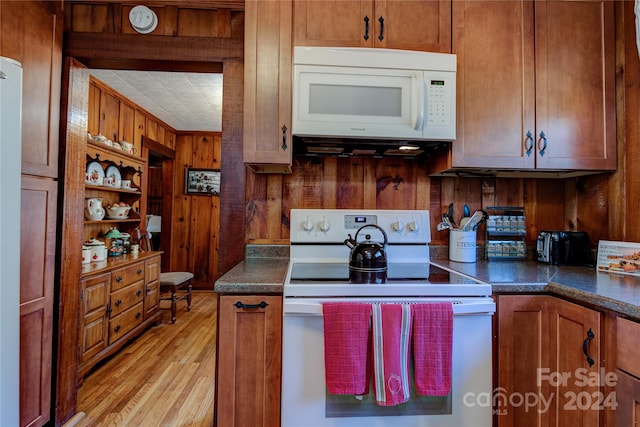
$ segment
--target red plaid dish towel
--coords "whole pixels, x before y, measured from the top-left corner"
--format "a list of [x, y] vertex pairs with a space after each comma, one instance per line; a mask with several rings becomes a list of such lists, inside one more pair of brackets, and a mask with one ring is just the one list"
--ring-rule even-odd
[[449, 394], [451, 389], [452, 361], [453, 311], [452, 303], [448, 302], [432, 303], [414, 304], [412, 308], [413, 314], [413, 338], [414, 378], [418, 394], [428, 396], [445, 396]]
[[327, 391], [332, 394], [362, 395], [369, 393], [368, 357], [371, 317], [371, 305], [362, 303], [323, 303], [324, 334], [325, 376]]
[[411, 324], [411, 304], [372, 304], [373, 333], [373, 360], [375, 397], [378, 405], [385, 406], [394, 406], [408, 401], [410, 397], [409, 376]]

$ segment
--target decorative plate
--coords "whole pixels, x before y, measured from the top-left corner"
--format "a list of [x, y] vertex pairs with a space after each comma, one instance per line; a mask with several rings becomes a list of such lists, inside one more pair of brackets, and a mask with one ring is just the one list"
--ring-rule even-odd
[[95, 161], [91, 162], [87, 165], [86, 174], [86, 183], [94, 185], [103, 185], [104, 178], [105, 176], [105, 172], [102, 167], [100, 163]]
[[118, 168], [114, 166], [109, 166], [106, 170], [105, 181], [105, 185], [113, 187], [121, 187], [121, 176], [120, 172]]

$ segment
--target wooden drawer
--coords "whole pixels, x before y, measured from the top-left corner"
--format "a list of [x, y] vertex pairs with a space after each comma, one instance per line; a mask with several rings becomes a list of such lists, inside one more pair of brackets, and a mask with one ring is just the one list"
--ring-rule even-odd
[[111, 288], [111, 292], [121, 289], [139, 280], [144, 280], [144, 273], [145, 267], [143, 261], [118, 269], [112, 270]]
[[111, 309], [110, 318], [113, 318], [129, 308], [144, 300], [144, 281], [141, 280], [115, 292], [111, 293], [110, 304]]
[[160, 276], [161, 267], [160, 256], [156, 256], [155, 258], [149, 259], [145, 261], [145, 277], [146, 283], [150, 283], [154, 281], [159, 280]]
[[638, 358], [638, 348], [637, 343], [640, 342], [640, 324], [629, 320], [618, 317], [617, 320], [617, 367], [640, 379], [640, 358]]
[[143, 314], [143, 303], [141, 302], [125, 311], [118, 316], [110, 320], [109, 325], [109, 343], [110, 345], [132, 330], [137, 326], [142, 323], [144, 317]]

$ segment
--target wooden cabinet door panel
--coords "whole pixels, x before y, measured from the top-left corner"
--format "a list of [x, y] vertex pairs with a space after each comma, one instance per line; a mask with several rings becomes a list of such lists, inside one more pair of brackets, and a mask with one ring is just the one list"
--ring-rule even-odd
[[549, 383], [538, 383], [538, 367], [548, 367], [548, 350], [550, 345], [549, 334], [548, 298], [543, 296], [500, 295], [498, 301], [498, 317], [499, 321], [498, 332], [498, 384], [500, 393], [505, 399], [497, 399], [498, 406], [494, 408], [498, 414], [498, 425], [502, 427], [541, 426], [548, 426], [549, 412], [544, 410], [541, 400], [535, 408], [528, 408], [523, 405], [509, 405], [508, 396], [528, 395], [526, 393], [534, 392], [538, 395], [548, 397], [549, 393]]
[[57, 182], [46, 178], [36, 178], [23, 175], [21, 184], [20, 267], [20, 419], [21, 425], [43, 425], [49, 420], [51, 396], [54, 285], [56, 224]]
[[[597, 399], [599, 389], [600, 357], [600, 313], [582, 306], [556, 298], [550, 298], [550, 339], [552, 344], [550, 347], [549, 374], [556, 373], [563, 375], [566, 380], [556, 381], [552, 377], [548, 380], [553, 401], [550, 411], [551, 416], [550, 425], [559, 427], [577, 425], [585, 427], [598, 425], [599, 419], [599, 410], [586, 403], [585, 398]], [[587, 352], [593, 360], [593, 366], [589, 364], [583, 351], [585, 340]], [[594, 338], [587, 339], [590, 330]], [[596, 379], [596, 381], [586, 381], [585, 379]]]
[[291, 45], [292, 11], [291, 2], [287, 0], [278, 1], [250, 1], [245, 4], [244, 118], [243, 125], [243, 137], [244, 141], [243, 160], [247, 164], [291, 165], [292, 153], [291, 128], [291, 90], [292, 82]]
[[159, 304], [160, 293], [159, 286], [159, 282], [155, 281], [146, 285], [145, 292], [144, 301], [145, 319], [156, 312], [158, 310]]
[[[615, 58], [614, 2], [603, 0], [583, 1], [535, 1], [536, 67], [536, 139], [538, 146], [537, 167], [545, 169], [616, 169], [615, 92]], [[544, 143], [541, 138], [542, 131], [545, 135], [547, 148], [543, 156], [540, 149]]]
[[23, 70], [22, 107], [22, 173], [53, 178], [58, 177], [58, 161], [62, 51], [63, 18], [59, 2], [41, 1], [2, 1], [0, 5], [1, 11], [0, 15], [2, 32], [0, 40], [0, 55], [15, 59], [20, 62]]
[[615, 412], [615, 427], [640, 427], [640, 379], [634, 377], [621, 370], [617, 369], [615, 371], [617, 378], [616, 396], [618, 405]]
[[[528, 169], [535, 168], [535, 152], [534, 146], [535, 124], [534, 50], [533, 39], [533, 2], [517, 1], [453, 1], [453, 51], [458, 57], [457, 88], [457, 139], [452, 143], [453, 167], [474, 167]], [[533, 136], [527, 141], [527, 132]], [[527, 147], [533, 148], [527, 153]]]
[[[294, 46], [324, 46], [347, 47], [373, 47], [375, 36], [374, 21], [378, 18], [374, 16], [373, 0], [338, 1], [296, 0], [293, 5], [294, 20], [293, 18], [293, 28]], [[365, 17], [369, 19], [369, 31], [366, 37], [366, 26]]]
[[[216, 399], [218, 426], [260, 426], [267, 427], [280, 425], [281, 341], [282, 311], [282, 296], [244, 295], [229, 295], [219, 297], [218, 314], [219, 329], [218, 342], [219, 347], [217, 377], [218, 390], [227, 390], [227, 393], [218, 393]], [[238, 301], [246, 305], [259, 304], [263, 301], [269, 304], [264, 308], [239, 308], [235, 306]]]
[[[375, 12], [373, 22], [374, 31], [373, 38], [375, 47], [449, 53], [451, 49], [451, 12], [452, 0], [409, 1], [387, 0], [376, 0], [375, 5]], [[382, 33], [383, 39], [378, 38]], [[381, 17], [384, 21], [380, 22]]]
[[109, 286], [111, 278], [111, 273], [106, 273], [81, 280], [81, 296], [82, 302], [81, 307], [80, 340], [80, 362], [85, 361], [106, 348], [108, 339], [107, 318], [107, 309], [109, 301]]

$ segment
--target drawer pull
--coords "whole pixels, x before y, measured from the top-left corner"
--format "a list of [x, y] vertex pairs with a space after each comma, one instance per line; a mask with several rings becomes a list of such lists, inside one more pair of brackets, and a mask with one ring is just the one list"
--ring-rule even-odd
[[137, 320], [138, 319], [141, 317], [141, 313], [139, 312], [137, 312], [135, 316]]
[[137, 290], [136, 292], [136, 296], [139, 297], [142, 295], [142, 291], [141, 290]]
[[264, 301], [262, 301], [258, 304], [245, 304], [240, 301], [238, 301], [234, 304], [236, 308], [247, 309], [255, 309], [259, 308], [263, 309], [267, 307], [268, 305], [269, 304]]
[[589, 365], [589, 368], [593, 366], [595, 362], [593, 358], [589, 355], [589, 351], [588, 347], [590, 342], [595, 336], [591, 328], [587, 331], [587, 336], [583, 342], [583, 352], [586, 358], [586, 360]]
[[119, 299], [115, 301], [114, 305], [117, 307], [118, 307], [122, 304], [122, 300]]
[[139, 269], [135, 272], [139, 275], [141, 275], [143, 271], [142, 269]]
[[116, 282], [120, 283], [123, 279], [122, 280], [122, 276], [117, 276], [115, 280], [116, 280]]
[[121, 327], [120, 325], [116, 325], [114, 328], [114, 332], [117, 332], [115, 333], [120, 332], [118, 331], [122, 328]]

